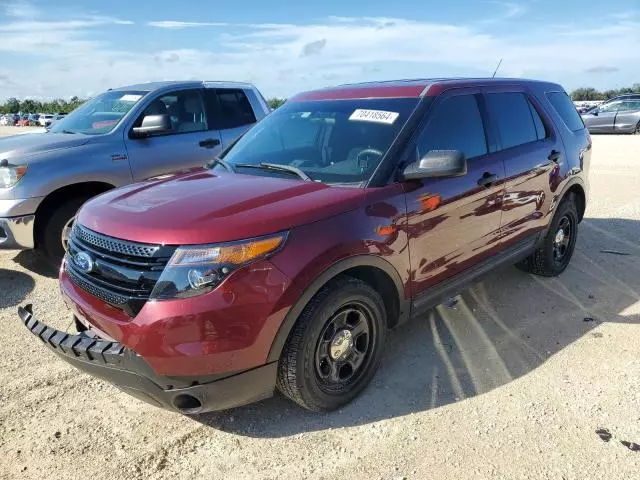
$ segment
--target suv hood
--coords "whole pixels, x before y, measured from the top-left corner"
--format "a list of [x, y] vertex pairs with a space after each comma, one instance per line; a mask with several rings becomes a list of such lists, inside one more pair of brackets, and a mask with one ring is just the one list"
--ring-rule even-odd
[[74, 147], [83, 145], [89, 142], [90, 137], [82, 134], [44, 133], [29, 133], [0, 138], [0, 159], [15, 159], [15, 162], [23, 163], [24, 158], [32, 155], [49, 151]]
[[83, 225], [102, 234], [122, 239], [146, 243], [180, 245], [225, 242], [249, 238], [286, 230], [357, 208], [364, 199], [364, 188], [332, 187], [319, 183], [252, 175], [200, 171], [192, 174], [132, 185], [111, 191], [88, 202], [80, 211], [78, 221]]

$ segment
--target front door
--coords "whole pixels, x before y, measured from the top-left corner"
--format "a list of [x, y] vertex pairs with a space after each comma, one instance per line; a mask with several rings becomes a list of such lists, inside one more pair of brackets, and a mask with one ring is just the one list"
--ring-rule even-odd
[[444, 93], [436, 99], [426, 115], [424, 125], [411, 147], [411, 153], [416, 159], [424, 157], [431, 150], [453, 149], [463, 153], [467, 161], [467, 173], [463, 176], [443, 178], [435, 178], [403, 182], [407, 205], [407, 228], [409, 239], [413, 295], [418, 295], [426, 289], [478, 263], [498, 244], [504, 188], [504, 164], [492, 154], [492, 142], [485, 129], [485, 113], [479, 89], [456, 89], [455, 93]]
[[597, 107], [593, 112], [586, 115], [584, 120], [589, 131], [595, 133], [609, 133], [614, 131], [614, 127], [616, 115], [620, 102], [616, 101]]
[[210, 129], [201, 89], [188, 89], [163, 94], [151, 100], [134, 123], [132, 128], [141, 124], [145, 115], [166, 114], [170, 116], [172, 128], [171, 132], [140, 138], [131, 138], [129, 132], [125, 132], [125, 142], [134, 180], [138, 181], [165, 174], [201, 166], [218, 154], [221, 148], [221, 139], [218, 131]]
[[640, 131], [640, 100], [632, 99], [622, 101], [616, 115], [615, 124], [615, 132], [632, 132], [636, 130]]

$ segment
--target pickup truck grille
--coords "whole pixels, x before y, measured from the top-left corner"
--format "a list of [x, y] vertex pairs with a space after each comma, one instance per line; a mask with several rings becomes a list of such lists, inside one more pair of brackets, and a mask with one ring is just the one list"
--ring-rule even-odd
[[[136, 316], [145, 304], [161, 274], [175, 250], [175, 246], [154, 245], [122, 240], [100, 234], [77, 223], [73, 227], [69, 240], [65, 269], [72, 283], [103, 301], [126, 312], [131, 317]], [[77, 260], [82, 252], [91, 260], [91, 268], [87, 269], [87, 263]]]

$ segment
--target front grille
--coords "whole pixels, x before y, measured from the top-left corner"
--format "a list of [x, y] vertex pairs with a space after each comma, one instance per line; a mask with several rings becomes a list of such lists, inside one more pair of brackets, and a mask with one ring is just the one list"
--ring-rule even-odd
[[[76, 223], [69, 238], [67, 259], [65, 268], [70, 280], [77, 286], [103, 301], [126, 312], [130, 316], [135, 316], [143, 307], [176, 247], [170, 246], [147, 244], [122, 240], [100, 234]], [[82, 268], [76, 260], [77, 256], [81, 251], [89, 256], [93, 265], [89, 272]]]

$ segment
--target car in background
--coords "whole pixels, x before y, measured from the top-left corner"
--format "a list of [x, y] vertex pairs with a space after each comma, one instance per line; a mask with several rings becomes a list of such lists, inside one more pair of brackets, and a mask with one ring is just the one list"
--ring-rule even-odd
[[266, 102], [255, 87], [247, 83], [185, 81], [148, 83], [110, 90], [90, 100], [51, 125], [54, 115], [44, 114], [39, 120], [51, 126], [47, 132], [0, 138], [0, 248], [22, 249], [35, 247], [45, 252], [53, 265], [60, 265], [73, 219], [79, 207], [88, 199], [113, 188], [186, 169], [201, 168], [269, 112]]
[[640, 134], [640, 94], [637, 97], [624, 95], [617, 100], [608, 101], [581, 115], [585, 125], [591, 133], [619, 133]]
[[47, 127], [50, 125], [53, 119], [53, 115], [51, 114], [41, 114], [39, 118], [39, 122], [40, 126]]
[[29, 126], [39, 126], [39, 114], [30, 114], [28, 117]]
[[5, 114], [0, 117], [0, 126], [10, 126], [14, 125], [14, 121], [13, 114]]

